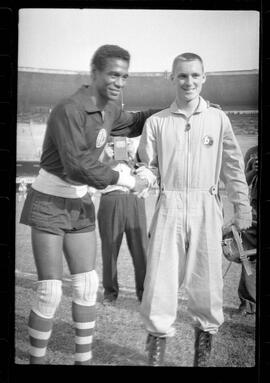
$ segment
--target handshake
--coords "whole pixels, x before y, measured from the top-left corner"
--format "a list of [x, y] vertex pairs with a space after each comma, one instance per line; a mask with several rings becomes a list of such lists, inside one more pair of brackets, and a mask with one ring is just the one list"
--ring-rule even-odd
[[140, 198], [146, 198], [151, 187], [155, 184], [156, 180], [156, 176], [147, 167], [143, 165], [136, 169], [132, 173], [129, 166], [121, 164], [121, 166], [117, 166], [113, 169], [119, 172], [119, 177], [117, 185], [123, 186], [128, 188]]

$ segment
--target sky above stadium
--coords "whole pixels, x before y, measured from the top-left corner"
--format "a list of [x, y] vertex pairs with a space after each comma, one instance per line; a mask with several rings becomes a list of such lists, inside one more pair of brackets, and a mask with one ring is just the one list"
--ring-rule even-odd
[[64, 70], [79, 71], [88, 71], [91, 56], [98, 47], [104, 44], [116, 44], [128, 50], [131, 55], [130, 72], [156, 72], [171, 71], [171, 65], [175, 56], [184, 52], [193, 52], [198, 54], [204, 59], [206, 72], [217, 71], [250, 70], [259, 68], [259, 12], [253, 11], [202, 11], [188, 10], [90, 9], [21, 9], [19, 15], [19, 28], [18, 63], [19, 67], [25, 67]]

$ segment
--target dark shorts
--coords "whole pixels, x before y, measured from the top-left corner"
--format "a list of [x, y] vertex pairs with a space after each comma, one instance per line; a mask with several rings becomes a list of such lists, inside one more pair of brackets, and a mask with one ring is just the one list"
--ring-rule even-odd
[[95, 208], [90, 196], [88, 193], [82, 198], [66, 198], [45, 194], [30, 188], [27, 195], [21, 214], [20, 223], [33, 227], [39, 230], [54, 234], [61, 235], [68, 233], [78, 233], [87, 232], [95, 230]]

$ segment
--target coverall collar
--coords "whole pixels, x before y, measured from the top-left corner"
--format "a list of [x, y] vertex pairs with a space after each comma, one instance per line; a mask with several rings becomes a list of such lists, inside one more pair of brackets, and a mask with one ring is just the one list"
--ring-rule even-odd
[[[198, 113], [200, 113], [207, 109], [209, 106], [209, 102], [205, 101], [200, 95], [199, 98], [199, 102], [198, 106], [193, 114]], [[170, 109], [171, 113], [179, 114], [183, 114], [186, 115], [186, 112], [178, 107], [176, 101], [175, 101], [171, 104]]]

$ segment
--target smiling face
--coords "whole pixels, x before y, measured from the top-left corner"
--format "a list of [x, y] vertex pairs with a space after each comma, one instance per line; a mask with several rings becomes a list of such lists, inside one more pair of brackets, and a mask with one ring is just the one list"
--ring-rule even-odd
[[179, 105], [180, 106], [197, 100], [202, 89], [202, 86], [206, 79], [203, 68], [202, 63], [198, 60], [187, 61], [179, 60], [175, 65], [171, 78], [176, 90], [176, 100]]
[[94, 68], [92, 71], [93, 87], [94, 85], [98, 98], [104, 102], [116, 100], [118, 99], [121, 93], [121, 89], [125, 86], [128, 75], [129, 62], [118, 58], [108, 58], [105, 65], [104, 69], [100, 70]]

